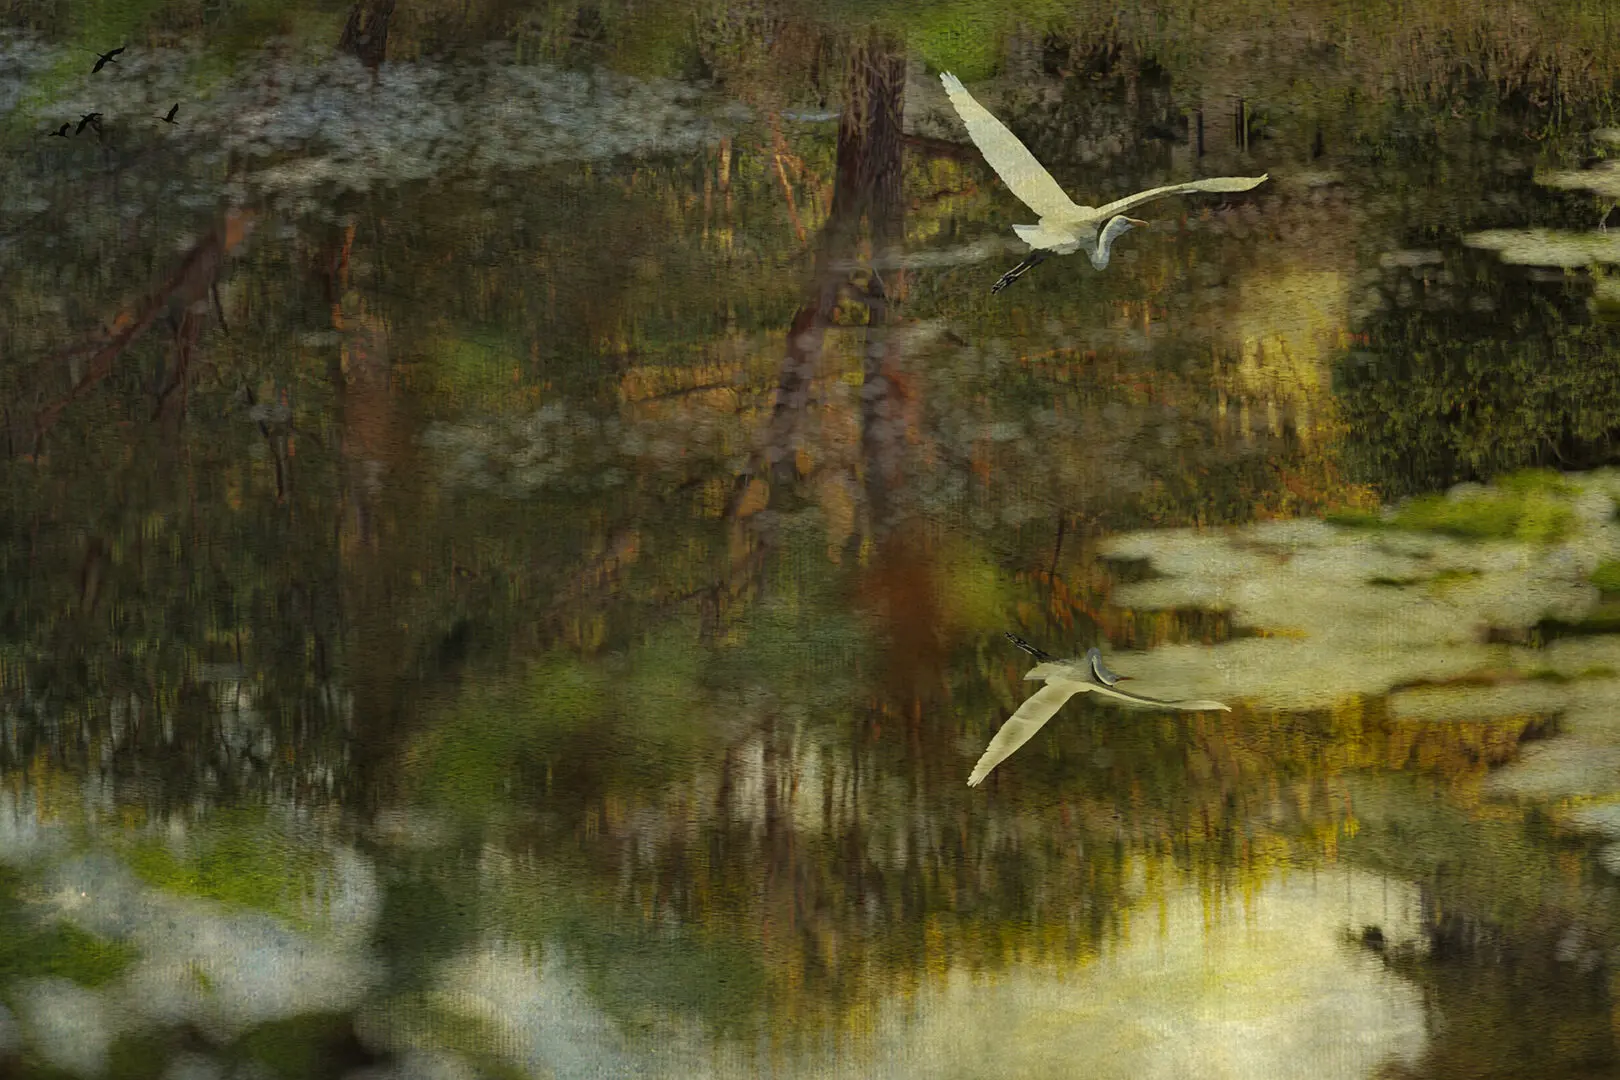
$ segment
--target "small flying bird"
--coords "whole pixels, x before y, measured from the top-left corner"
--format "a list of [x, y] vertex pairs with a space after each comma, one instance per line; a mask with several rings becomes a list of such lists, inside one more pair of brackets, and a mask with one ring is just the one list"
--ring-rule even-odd
[[59, 137], [68, 138], [67, 131], [73, 126], [70, 121], [61, 125], [59, 129], [48, 133], [47, 137]]
[[97, 53], [98, 58], [92, 70], [92, 74], [97, 73], [109, 62], [117, 63], [116, 57], [124, 51], [126, 47], [122, 46], [106, 53]]
[[1102, 662], [1100, 650], [1094, 647], [1079, 659], [1059, 660], [1011, 633], [1005, 637], [1041, 662], [1026, 674], [1025, 679], [1044, 679], [1046, 684], [1026, 700], [996, 733], [972, 771], [967, 785], [978, 786], [991, 771], [1037, 733], [1068, 699], [1078, 693], [1091, 693], [1137, 707], [1191, 711], [1231, 711], [1225, 703], [1208, 700], [1161, 700], [1133, 694], [1117, 688], [1117, 683], [1130, 677], [1113, 673]]
[[98, 112], [91, 112], [82, 116], [75, 130], [74, 135], [82, 134], [86, 126], [90, 126], [94, 128], [98, 134], [102, 131], [100, 122], [103, 115]]
[[166, 115], [154, 117], [170, 124], [178, 124], [175, 118], [180, 104], [177, 102], [171, 108]]
[[984, 158], [1015, 196], [1041, 217], [1036, 225], [1013, 225], [1014, 233], [1034, 250], [1025, 260], [997, 280], [990, 290], [997, 293], [1052, 254], [1070, 254], [1083, 250], [1098, 271], [1108, 266], [1113, 242], [1129, 229], [1146, 225], [1145, 221], [1125, 216], [1124, 211], [1146, 202], [1166, 196], [1202, 192], [1237, 192], [1251, 189], [1266, 181], [1269, 177], [1218, 177], [1150, 189], [1098, 207], [1076, 205], [1018, 138], [968, 93], [960, 80], [947, 71], [940, 75], [949, 99]]

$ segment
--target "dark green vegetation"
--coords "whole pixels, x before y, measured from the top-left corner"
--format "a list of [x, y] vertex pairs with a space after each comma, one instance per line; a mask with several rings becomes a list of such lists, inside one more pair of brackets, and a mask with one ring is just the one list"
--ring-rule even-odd
[[[1350, 528], [1393, 528], [1432, 532], [1472, 539], [1512, 539], [1531, 544], [1556, 542], [1566, 537], [1575, 519], [1566, 497], [1568, 486], [1547, 470], [1525, 470], [1500, 476], [1491, 486], [1448, 497], [1437, 492], [1409, 498], [1389, 517], [1369, 511], [1334, 509], [1323, 516], [1328, 522]], [[1613, 573], [1605, 563], [1594, 572], [1593, 582], [1601, 585]], [[1372, 584], [1408, 584], [1402, 581], [1375, 579]]]

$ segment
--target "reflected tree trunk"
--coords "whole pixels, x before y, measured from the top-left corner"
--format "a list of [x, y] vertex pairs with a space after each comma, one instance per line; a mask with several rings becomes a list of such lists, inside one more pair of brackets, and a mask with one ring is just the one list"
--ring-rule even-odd
[[[894, 333], [896, 306], [904, 286], [904, 269], [871, 272], [865, 292], [868, 321], [864, 348], [861, 426], [866, 495], [874, 533], [885, 532], [890, 515], [892, 486], [899, 478], [903, 449], [910, 420], [909, 388], [900, 370], [900, 336]], [[904, 206], [901, 195], [905, 57], [894, 42], [875, 42], [859, 52], [855, 61], [864, 77], [859, 80], [860, 98], [851, 99], [844, 117], [863, 112], [867, 149], [853, 164], [865, 173], [860, 177], [872, 238], [874, 261], [879, 266], [892, 265], [904, 238]]]
[[395, 379], [388, 323], [370, 308], [349, 277], [356, 234], [353, 225], [329, 233], [311, 267], [317, 277], [325, 277], [329, 327], [340, 338], [326, 364], [335, 403], [335, 447], [342, 469], [336, 533], [345, 679], [353, 694], [353, 737], [358, 753], [354, 768], [358, 789], [379, 798], [394, 778], [383, 773], [407, 734], [415, 714], [413, 688], [439, 672], [422, 669], [421, 636], [400, 613], [410, 600], [397, 586], [413, 572], [413, 550], [401, 522], [424, 497], [414, 482], [420, 473], [408, 467], [410, 416]]
[[[816, 446], [807, 429], [818, 400], [825, 339], [844, 290], [866, 309], [860, 402], [858, 455], [846, 463], [851, 478], [858, 475], [866, 526], [855, 528], [845, 544], [846, 555], [858, 552], [867, 536], [877, 540], [878, 552], [863, 587], [882, 617], [891, 620], [898, 664], [896, 693], [914, 723], [922, 687], [931, 681], [940, 647], [932, 620], [934, 577], [926, 558], [930, 547], [918, 526], [902, 521], [894, 500], [918, 422], [919, 402], [904, 366], [904, 336], [899, 330], [898, 306], [905, 290], [904, 270], [888, 269], [904, 240], [903, 154], [907, 142], [903, 127], [906, 58], [902, 42], [886, 33], [876, 32], [851, 46], [845, 68], [844, 103], [837, 139], [835, 181], [828, 220], [815, 241], [814, 266], [804, 300], [789, 327], [773, 410], [764, 442], [763, 464], [771, 483], [770, 503], [775, 508], [817, 468], [825, 468], [838, 457], [833, 446]], [[864, 285], [852, 286], [846, 268], [855, 262], [864, 221], [876, 267], [866, 273]], [[732, 513], [745, 495], [749, 477], [738, 482]]]
[[[8, 440], [14, 452], [38, 453], [44, 438], [69, 405], [92, 390], [111, 374], [119, 357], [166, 311], [189, 313], [194, 305], [206, 301], [215, 286], [226, 257], [245, 240], [253, 228], [254, 216], [250, 211], [230, 211], [208, 235], [192, 249], [170, 276], [137, 304], [114, 315], [110, 337], [41, 361], [35, 376], [37, 408], [30, 411], [8, 409]], [[62, 374], [68, 374], [69, 384], [64, 392], [52, 393]], [[171, 386], [184, 379], [185, 371], [178, 371], [169, 381]], [[183, 363], [191, 357], [188, 344], [178, 362]], [[79, 364], [76, 356], [89, 354], [89, 360]], [[177, 329], [177, 345], [182, 338]]]
[[[919, 424], [920, 401], [905, 366], [904, 338], [898, 311], [905, 285], [904, 269], [873, 270], [863, 293], [868, 316], [864, 345], [861, 402], [861, 458], [868, 533], [877, 547], [863, 589], [886, 623], [891, 646], [886, 668], [892, 698], [899, 704], [914, 735], [925, 696], [943, 658], [939, 637], [932, 548], [920, 524], [897, 505], [896, 495], [903, 483], [907, 449]], [[893, 265], [904, 241], [904, 202], [902, 196], [902, 124], [906, 58], [896, 42], [874, 39], [853, 61], [861, 76], [844, 116], [861, 115], [865, 152], [851, 158], [872, 238], [874, 261], [879, 268]]]
[[[889, 248], [898, 243], [904, 229], [901, 208], [902, 121], [905, 62], [903, 47], [892, 37], [878, 34], [852, 48], [845, 75], [845, 102], [838, 132], [834, 189], [828, 219], [815, 243], [814, 267], [804, 301], [790, 326], [764, 451], [767, 474], [778, 489], [805, 477], [810, 463], [804, 459], [804, 420], [816, 399], [815, 380], [821, 364], [826, 334], [841, 293], [848, 285], [843, 267], [853, 257], [863, 218], [868, 221], [875, 247]], [[887, 325], [887, 296], [878, 285], [881, 312], [875, 313], [873, 326]], [[773, 503], [781, 492], [773, 489]]]
[[353, 55], [367, 67], [375, 70], [386, 57], [387, 40], [390, 20], [395, 8], [395, 0], [357, 0], [350, 11], [338, 44], [339, 51]]
[[173, 365], [157, 394], [157, 400], [153, 412], [153, 419], [162, 419], [171, 430], [183, 419], [188, 401], [192, 355], [199, 340], [203, 316], [188, 306], [183, 308], [173, 324]]

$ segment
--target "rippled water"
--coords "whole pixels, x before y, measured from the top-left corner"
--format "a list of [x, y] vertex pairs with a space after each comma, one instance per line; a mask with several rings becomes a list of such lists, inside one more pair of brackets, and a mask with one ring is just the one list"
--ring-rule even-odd
[[[1577, 0], [1467, 14], [1447, 5], [1157, 5], [1127, 12], [965, 2], [877, 17], [843, 4], [390, 5], [369, 0], [352, 13], [302, 5], [17, 6], [0, 36], [0, 376], [0, 1071], [23, 1076], [216, 1077], [1591, 1077], [1613, 1072], [1620, 867], [1620, 171], [1612, 11]], [[1105, 269], [1055, 257], [994, 296], [988, 286], [1022, 256], [1009, 227], [1032, 220], [973, 147], [939, 86], [950, 69], [1085, 203], [1201, 176], [1270, 174], [1254, 191], [1150, 202]], [[1223, 700], [1231, 712], [1130, 711], [1082, 693], [976, 788], [965, 781], [992, 735], [1035, 687], [1008, 630], [1061, 657], [1097, 647], [1143, 696]], [[91, 52], [128, 44], [100, 73]]]

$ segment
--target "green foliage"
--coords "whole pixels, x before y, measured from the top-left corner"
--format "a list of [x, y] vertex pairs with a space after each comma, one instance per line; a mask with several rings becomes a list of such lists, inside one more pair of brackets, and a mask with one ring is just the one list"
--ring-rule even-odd
[[999, 68], [1006, 11], [972, 0], [965, 2], [931, 5], [908, 26], [907, 43], [922, 58], [932, 71], [950, 71], [967, 82], [991, 77]]
[[1573, 522], [1573, 511], [1567, 503], [1536, 489], [1521, 490], [1501, 489], [1457, 497], [1434, 495], [1415, 497], [1397, 510], [1394, 523], [1397, 527], [1477, 539], [1514, 539], [1529, 543], [1552, 543], [1566, 535]]
[[708, 697], [703, 684], [703, 664], [707, 652], [697, 644], [693, 628], [679, 624], [652, 635], [625, 657], [624, 672], [615, 679], [618, 704], [631, 728], [626, 736], [649, 779], [667, 774], [667, 762], [690, 755], [695, 744], [707, 741], [700, 733], [695, 739], [693, 729], [704, 726], [704, 702]]
[[[1384, 286], [1384, 308], [1366, 322], [1370, 348], [1343, 356], [1336, 362], [1335, 383], [1346, 427], [1345, 460], [1352, 478], [1377, 485], [1386, 497], [1433, 490], [1464, 480], [1487, 479], [1529, 466], [1581, 467], [1608, 461], [1612, 434], [1620, 431], [1620, 332], [1591, 322], [1575, 290], [1538, 286], [1496, 262], [1494, 252], [1447, 250], [1441, 272], [1457, 284], [1445, 294], [1406, 308], [1398, 298], [1412, 285], [1395, 276]], [[1491, 311], [1469, 310], [1466, 297], [1489, 295]]]
[[609, 915], [590, 875], [568, 871], [558, 859], [545, 875], [520, 874], [504, 882], [500, 901], [491, 913], [507, 936], [545, 948], [562, 948], [574, 970], [581, 972], [596, 999], [610, 1016], [632, 1028], [661, 1019], [671, 1011], [701, 1020], [714, 1033], [749, 1032], [760, 1018], [769, 957], [761, 955], [751, 933], [717, 919], [710, 927], [648, 921], [629, 913]]
[[161, 841], [140, 841], [125, 854], [129, 865], [139, 878], [157, 888], [272, 914], [307, 929], [313, 924], [302, 902], [312, 893], [318, 874], [331, 865], [330, 854], [322, 847], [300, 843], [272, 825], [263, 815], [249, 810], [223, 813], [205, 829], [194, 832], [185, 855], [177, 855]]
[[1436, 594], [1442, 594], [1451, 586], [1483, 576], [1481, 570], [1469, 568], [1465, 569], [1449, 568], [1438, 572], [1428, 580], [1429, 591]]
[[1579, 493], [1580, 487], [1553, 469], [1543, 468], [1528, 468], [1495, 478], [1493, 486], [1512, 493], [1527, 495], [1572, 496]]
[[[1550, 543], [1565, 537], [1573, 525], [1574, 517], [1569, 497], [1580, 489], [1551, 469], [1527, 469], [1500, 477], [1486, 490], [1449, 496], [1435, 494], [1413, 497], [1398, 508], [1391, 519], [1378, 512], [1350, 509], [1332, 510], [1323, 516], [1326, 522], [1347, 528], [1370, 529], [1398, 528], [1433, 532], [1474, 539], [1514, 539], [1529, 543]], [[1403, 586], [1417, 583], [1416, 579], [1377, 577], [1368, 582], [1379, 586]], [[1439, 587], [1470, 574], [1450, 571], [1428, 580]]]
[[994, 632], [1008, 625], [1019, 591], [1011, 577], [986, 553], [965, 545], [944, 554], [941, 560], [941, 579], [938, 591], [951, 610], [956, 624], [977, 631]]
[[165, 1074], [166, 1066], [173, 1052], [172, 1039], [165, 1033], [149, 1030], [121, 1033], [112, 1042], [108, 1049], [106, 1080], [156, 1080]]
[[139, 45], [152, 38], [196, 31], [200, 25], [208, 29], [210, 50], [232, 58], [244, 50], [261, 48], [265, 37], [284, 34], [299, 38], [315, 32], [329, 47], [335, 43], [348, 7], [347, 0], [299, 0], [291, 4], [267, 0], [233, 0], [225, 5], [204, 0], [87, 0], [70, 4], [53, 4], [48, 0], [19, 0], [8, 7], [9, 14], [81, 48], [93, 48], [98, 52], [119, 44]]
[[[427, 348], [427, 358], [421, 367], [426, 369], [426, 377], [420, 380], [422, 392], [451, 395], [461, 400], [457, 403], [483, 412], [498, 412], [513, 408], [522, 408], [525, 403], [522, 396], [514, 393], [522, 365], [522, 343], [495, 335], [440, 337]], [[419, 381], [413, 377], [413, 390]]]
[[140, 30], [151, 24], [166, 6], [163, 0], [86, 0], [72, 5], [71, 16], [73, 27], [84, 47], [93, 48], [98, 52], [126, 43]]
[[473, 685], [447, 714], [413, 747], [407, 764], [410, 780], [424, 798], [466, 814], [485, 816], [504, 804], [511, 796], [525, 766], [532, 773], [543, 750], [587, 737], [604, 726], [609, 703], [608, 684], [602, 673], [576, 657], [557, 651], [537, 661], [522, 679]]
[[1410, 881], [1421, 873], [1417, 868], [1442, 864], [1455, 867], [1460, 879], [1447, 884], [1461, 887], [1494, 918], [1520, 926], [1542, 909], [1547, 897], [1560, 892], [1558, 856], [1545, 846], [1527, 842], [1525, 823], [1520, 819], [1480, 820], [1446, 800], [1433, 798], [1412, 775], [1400, 773], [1367, 773], [1352, 781], [1360, 829], [1341, 843], [1340, 855], [1350, 863]]
[[[88, 63], [93, 65], [96, 59], [87, 52], [80, 54], [66, 54], [49, 68], [37, 75], [27, 84], [17, 108], [11, 109], [0, 123], [0, 132], [8, 138], [34, 138], [37, 125], [30, 116], [43, 104], [60, 98], [82, 83]], [[102, 45], [103, 50], [113, 46]]]
[[443, 849], [396, 854], [382, 867], [382, 903], [373, 942], [378, 954], [390, 957], [389, 992], [403, 996], [426, 993], [443, 960], [475, 945], [487, 927], [483, 919], [484, 893], [468, 884], [462, 854], [482, 841], [482, 832], [469, 829]]
[[1447, 569], [1428, 577], [1415, 576], [1399, 578], [1381, 575], [1369, 578], [1367, 584], [1379, 587], [1407, 587], [1424, 584], [1434, 593], [1443, 593], [1449, 586], [1479, 577], [1480, 571], [1469, 569]]
[[1614, 560], [1604, 560], [1598, 564], [1589, 577], [1589, 581], [1605, 593], [1620, 593], [1620, 561]]
[[467, 691], [411, 749], [409, 776], [422, 796], [462, 815], [478, 819], [496, 815], [522, 790], [557, 785], [575, 791], [645, 784], [665, 778], [718, 735], [708, 716], [704, 649], [695, 646], [695, 628], [681, 622], [659, 630], [622, 654], [605, 654], [589, 660], [556, 651], [533, 663], [521, 677], [500, 679]]
[[273, 0], [234, 0], [208, 35], [209, 49], [192, 59], [190, 75], [206, 85], [224, 80], [234, 74], [239, 65], [261, 49], [266, 38], [275, 36], [294, 54], [329, 55], [340, 38], [350, 4], [347, 0], [307, 0], [291, 5]]
[[[778, 699], [815, 712], [848, 702], [860, 684], [859, 673], [863, 659], [872, 656], [875, 644], [865, 620], [849, 606], [840, 587], [845, 583], [836, 576], [822, 573], [812, 577], [782, 580], [774, 596], [751, 605], [734, 628], [740, 642], [717, 658], [715, 677], [721, 682], [766, 688]], [[783, 570], [797, 562], [790, 552], [783, 552]], [[805, 559], [825, 559], [819, 551], [805, 554]]]
[[534, 1074], [501, 1052], [507, 1047], [507, 1033], [496, 1019], [481, 1012], [465, 1011], [457, 1007], [461, 1002], [442, 994], [412, 992], [396, 996], [389, 1004], [391, 1014], [409, 1025], [416, 1044], [430, 1046], [460, 1055], [475, 1069], [474, 1075], [492, 1080], [530, 1080]]
[[701, 1018], [721, 1032], [745, 1029], [759, 1008], [765, 979], [763, 957], [734, 937], [683, 932], [671, 935], [651, 929], [602, 931], [599, 923], [596, 932], [575, 944], [591, 973], [590, 982], [611, 1016], [656, 1016], [661, 1009], [672, 1009]]
[[131, 945], [97, 937], [65, 921], [43, 926], [30, 926], [16, 913], [0, 916], [0, 979], [8, 981], [27, 977], [58, 976], [88, 987], [100, 986], [117, 978], [138, 959], [138, 951]]
[[233, 1053], [262, 1062], [278, 1076], [293, 1080], [319, 1076], [329, 1071], [327, 1059], [331, 1045], [353, 1036], [353, 1019], [345, 1014], [306, 1014], [261, 1025], [240, 1038], [232, 1049]]
[[618, 8], [614, 5], [604, 5], [598, 10], [617, 11], [620, 21], [607, 25], [606, 32], [613, 45], [609, 60], [612, 67], [629, 74], [645, 77], [679, 77], [691, 71], [697, 51], [696, 23], [689, 0], [652, 0]]

